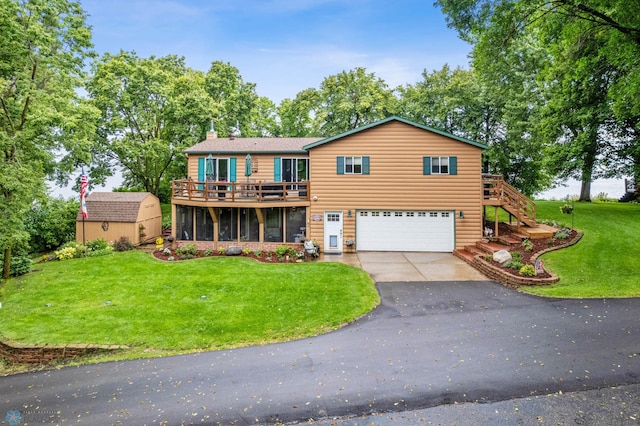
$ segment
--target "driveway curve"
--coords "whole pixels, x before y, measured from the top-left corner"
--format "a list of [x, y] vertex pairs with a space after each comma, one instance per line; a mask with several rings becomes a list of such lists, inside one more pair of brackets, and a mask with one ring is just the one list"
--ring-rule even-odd
[[33, 417], [50, 413], [58, 423], [99, 424], [265, 424], [380, 412], [422, 409], [448, 403], [471, 401], [489, 402], [561, 391], [566, 392], [640, 383], [640, 299], [574, 300], [544, 299], [515, 292], [491, 281], [451, 282], [394, 282], [378, 284], [382, 304], [365, 317], [337, 331], [314, 338], [269, 345], [164, 358], [108, 363], [17, 375], [0, 378], [0, 409], [18, 410]]

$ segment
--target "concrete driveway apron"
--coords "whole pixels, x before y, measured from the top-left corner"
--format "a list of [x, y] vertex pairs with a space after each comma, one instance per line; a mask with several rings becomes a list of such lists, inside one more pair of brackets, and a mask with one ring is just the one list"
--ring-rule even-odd
[[376, 282], [413, 282], [436, 281], [486, 281], [487, 277], [460, 259], [449, 253], [394, 252], [358, 252], [357, 256], [362, 269], [369, 273]]

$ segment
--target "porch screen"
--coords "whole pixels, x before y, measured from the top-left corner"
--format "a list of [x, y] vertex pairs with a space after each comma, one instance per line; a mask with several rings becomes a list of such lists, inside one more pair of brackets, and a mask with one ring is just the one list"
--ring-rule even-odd
[[193, 207], [187, 206], [182, 206], [178, 205], [176, 208], [177, 219], [176, 224], [176, 231], [177, 233], [176, 238], [182, 240], [193, 240]]
[[207, 208], [200, 207], [196, 207], [196, 240], [201, 241], [213, 241], [213, 221], [209, 212]]

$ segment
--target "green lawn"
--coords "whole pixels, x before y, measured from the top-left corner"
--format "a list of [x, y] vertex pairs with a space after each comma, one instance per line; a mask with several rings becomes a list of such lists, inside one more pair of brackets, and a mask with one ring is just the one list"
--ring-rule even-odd
[[1, 293], [0, 335], [19, 342], [59, 344], [68, 343], [120, 344], [131, 346], [140, 353], [145, 350], [178, 352], [234, 347], [294, 339], [318, 334], [338, 327], [370, 311], [380, 300], [369, 275], [356, 268], [336, 263], [267, 264], [240, 257], [215, 257], [168, 263], [156, 260], [148, 252], [132, 251], [102, 257], [55, 261], [35, 265], [35, 272], [6, 282]]
[[[640, 238], [640, 205], [624, 203], [576, 203], [573, 218], [575, 228], [584, 232], [582, 240], [575, 246], [546, 254], [541, 257], [545, 262], [545, 267], [560, 277], [560, 281], [555, 285], [529, 288], [521, 287], [526, 292], [552, 297], [590, 298], [601, 297], [640, 297]], [[571, 226], [571, 215], [561, 214], [560, 207], [563, 201], [536, 201], [538, 220], [543, 219], [554, 220], [567, 226]]]

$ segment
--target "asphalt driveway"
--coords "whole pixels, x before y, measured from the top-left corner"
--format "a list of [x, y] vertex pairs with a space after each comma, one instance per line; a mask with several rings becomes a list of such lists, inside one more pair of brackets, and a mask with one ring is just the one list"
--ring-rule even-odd
[[[93, 424], [259, 424], [300, 421], [337, 416], [357, 416], [377, 412], [404, 412], [457, 403], [508, 401], [559, 392], [579, 391], [640, 383], [640, 299], [580, 300], [549, 300], [521, 294], [490, 281], [452, 282], [393, 282], [377, 284], [383, 303], [365, 317], [341, 329], [319, 337], [285, 343], [164, 358], [108, 363], [25, 374], [0, 378], [0, 410], [20, 410], [33, 418], [49, 412], [57, 423]], [[613, 424], [627, 424], [612, 418]]]

